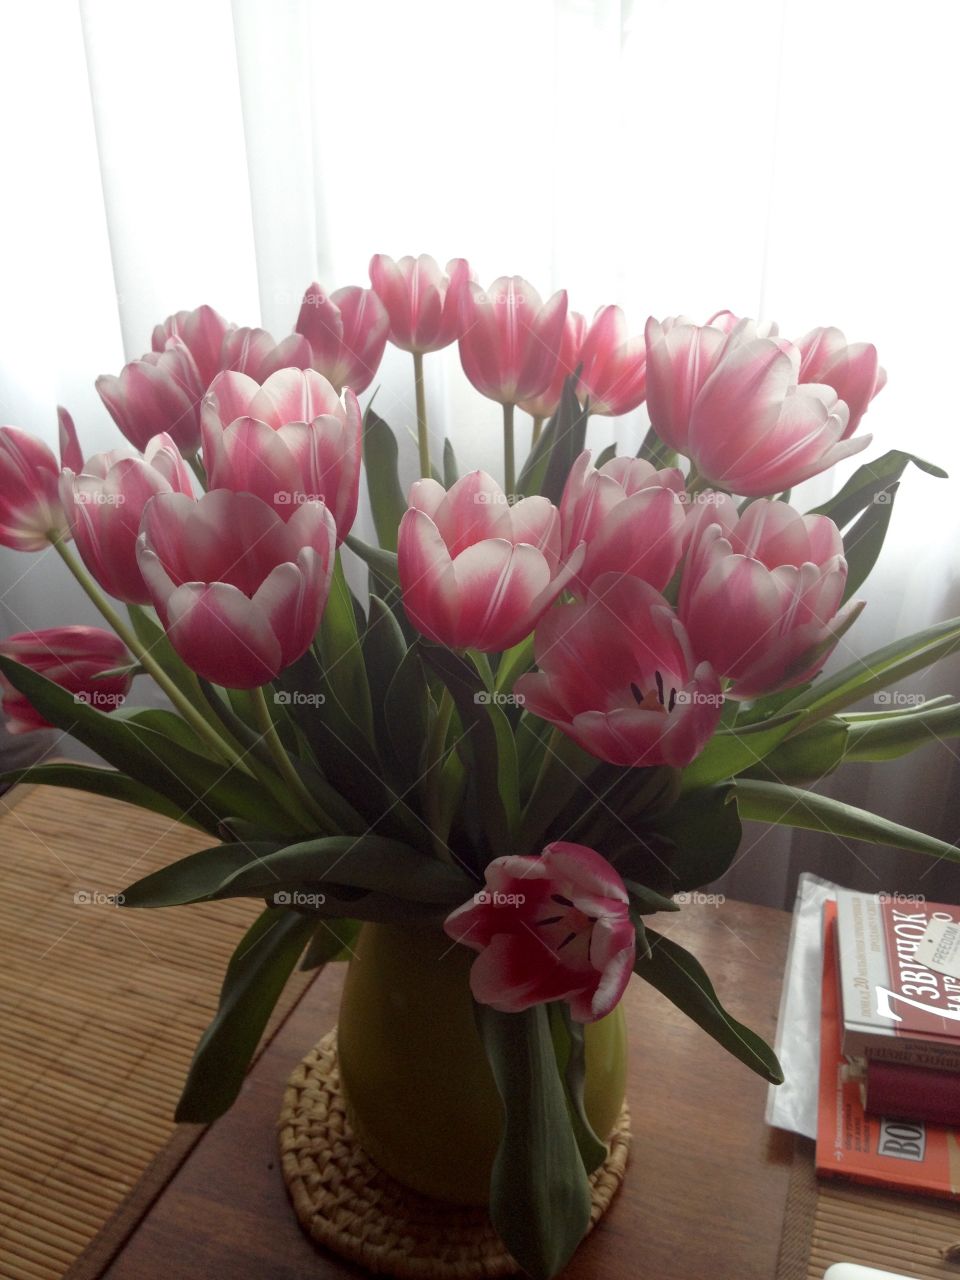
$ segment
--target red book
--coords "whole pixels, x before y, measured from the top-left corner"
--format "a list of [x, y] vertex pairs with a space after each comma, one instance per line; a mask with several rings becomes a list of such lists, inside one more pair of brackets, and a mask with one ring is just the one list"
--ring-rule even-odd
[[880, 1060], [939, 1071], [960, 1072], [960, 907], [902, 898], [840, 890], [837, 896], [837, 939], [840, 973], [844, 1055], [853, 1063]]
[[824, 907], [824, 958], [821, 1017], [821, 1049], [816, 1167], [819, 1176], [850, 1179], [868, 1184], [950, 1198], [960, 1198], [960, 1133], [955, 1129], [902, 1118], [878, 1118], [866, 1114], [862, 1104], [860, 1082], [851, 1075], [842, 1051], [842, 1024], [836, 942], [836, 904], [830, 902]]
[[960, 1127], [960, 1073], [917, 1067], [874, 1059], [868, 1059], [863, 1090], [864, 1106], [867, 1114], [915, 1119], [941, 1125]]

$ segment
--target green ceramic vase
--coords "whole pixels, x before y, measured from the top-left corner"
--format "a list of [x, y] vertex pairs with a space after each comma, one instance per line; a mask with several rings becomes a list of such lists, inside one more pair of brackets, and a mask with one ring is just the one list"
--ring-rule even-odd
[[[364, 924], [348, 968], [338, 1023], [339, 1066], [348, 1115], [358, 1140], [374, 1161], [399, 1182], [425, 1195], [461, 1204], [482, 1205], [488, 1201], [491, 1168], [499, 1141], [502, 1110], [474, 1020], [467, 974], [474, 954], [436, 930], [394, 925]], [[621, 1007], [585, 1029], [586, 1057], [585, 1106], [595, 1132], [605, 1137], [611, 1133], [622, 1106], [626, 1068], [626, 1036]]]

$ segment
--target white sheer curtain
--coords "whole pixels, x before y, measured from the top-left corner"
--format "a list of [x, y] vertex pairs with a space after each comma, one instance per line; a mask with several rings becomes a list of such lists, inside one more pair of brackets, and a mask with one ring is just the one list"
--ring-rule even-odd
[[[371, 252], [467, 255], [483, 280], [519, 271], [546, 293], [564, 286], [579, 311], [619, 300], [638, 332], [648, 314], [703, 317], [721, 307], [777, 320], [788, 335], [828, 322], [877, 344], [891, 379], [864, 423], [875, 435], [874, 454], [898, 445], [960, 469], [960, 435], [949, 372], [954, 362], [957, 200], [952, 167], [960, 93], [953, 63], [960, 22], [952, 0], [922, 0], [907, 11], [897, 0], [686, 0], [490, 0], [482, 5], [436, 0], [233, 0], [47, 0], [42, 5], [0, 0], [3, 198], [0, 202], [0, 417], [54, 440], [56, 402], [72, 409], [88, 452], [115, 439], [92, 379], [147, 349], [153, 323], [173, 310], [209, 301], [232, 320], [288, 331], [306, 283], [362, 283]], [[867, 592], [869, 606], [839, 660], [960, 609], [957, 485], [912, 473], [898, 496], [888, 548]], [[873, 863], [887, 881], [949, 884], [942, 867], [782, 834], [747, 843], [733, 883], [744, 896], [785, 897], [798, 864], [874, 884]], [[960, 833], [954, 749], [937, 743], [905, 763], [845, 773], [842, 794], [954, 841]], [[468, 390], [452, 350], [426, 361], [432, 423], [471, 465], [498, 466], [497, 410]], [[52, 558], [3, 554], [0, 624], [5, 632], [90, 617]], [[409, 357], [387, 349], [377, 407], [402, 433], [414, 420]], [[591, 423], [592, 440], [636, 448], [643, 411], [624, 421]], [[956, 691], [957, 668], [919, 679], [921, 692]], [[410, 475], [415, 451], [403, 440]]]

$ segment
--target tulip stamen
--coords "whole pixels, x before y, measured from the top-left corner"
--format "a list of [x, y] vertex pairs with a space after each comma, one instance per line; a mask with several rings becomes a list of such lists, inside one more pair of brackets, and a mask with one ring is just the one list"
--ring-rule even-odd
[[577, 937], [577, 932], [571, 932], [566, 936], [562, 942], [560, 942], [556, 948], [557, 951], [561, 950]]
[[658, 699], [661, 706], [664, 705], [664, 684], [662, 675], [658, 669], [655, 673], [655, 679], [657, 686]]
[[535, 927], [539, 927], [551, 925], [556, 923], [563, 919], [563, 915], [556, 915], [534, 922]]
[[568, 898], [560, 894], [552, 894], [550, 899], [565, 907], [573, 907], [573, 902]]
[[668, 705], [667, 706], [667, 711], [672, 712], [675, 708], [677, 697], [677, 692], [676, 688], [671, 687]]

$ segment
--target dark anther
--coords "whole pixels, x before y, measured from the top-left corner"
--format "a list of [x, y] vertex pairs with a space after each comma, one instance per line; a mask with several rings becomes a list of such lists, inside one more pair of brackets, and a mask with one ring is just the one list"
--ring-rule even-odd
[[638, 705], [643, 705], [644, 697], [639, 687], [635, 682], [631, 682], [631, 690]]
[[672, 712], [676, 704], [677, 692], [675, 688], [671, 688], [667, 710]]
[[568, 908], [574, 905], [570, 899], [560, 894], [553, 894], [550, 899], [561, 905]]
[[565, 939], [557, 946], [556, 950], [558, 951], [563, 948], [577, 936], [575, 932], [572, 932], [565, 937]]
[[655, 678], [657, 686], [658, 695], [658, 699], [661, 705], [664, 705], [664, 684], [662, 676], [658, 669], [655, 673]]
[[559, 921], [563, 918], [562, 915], [558, 915], [547, 918], [534, 922], [536, 927], [551, 925]]

